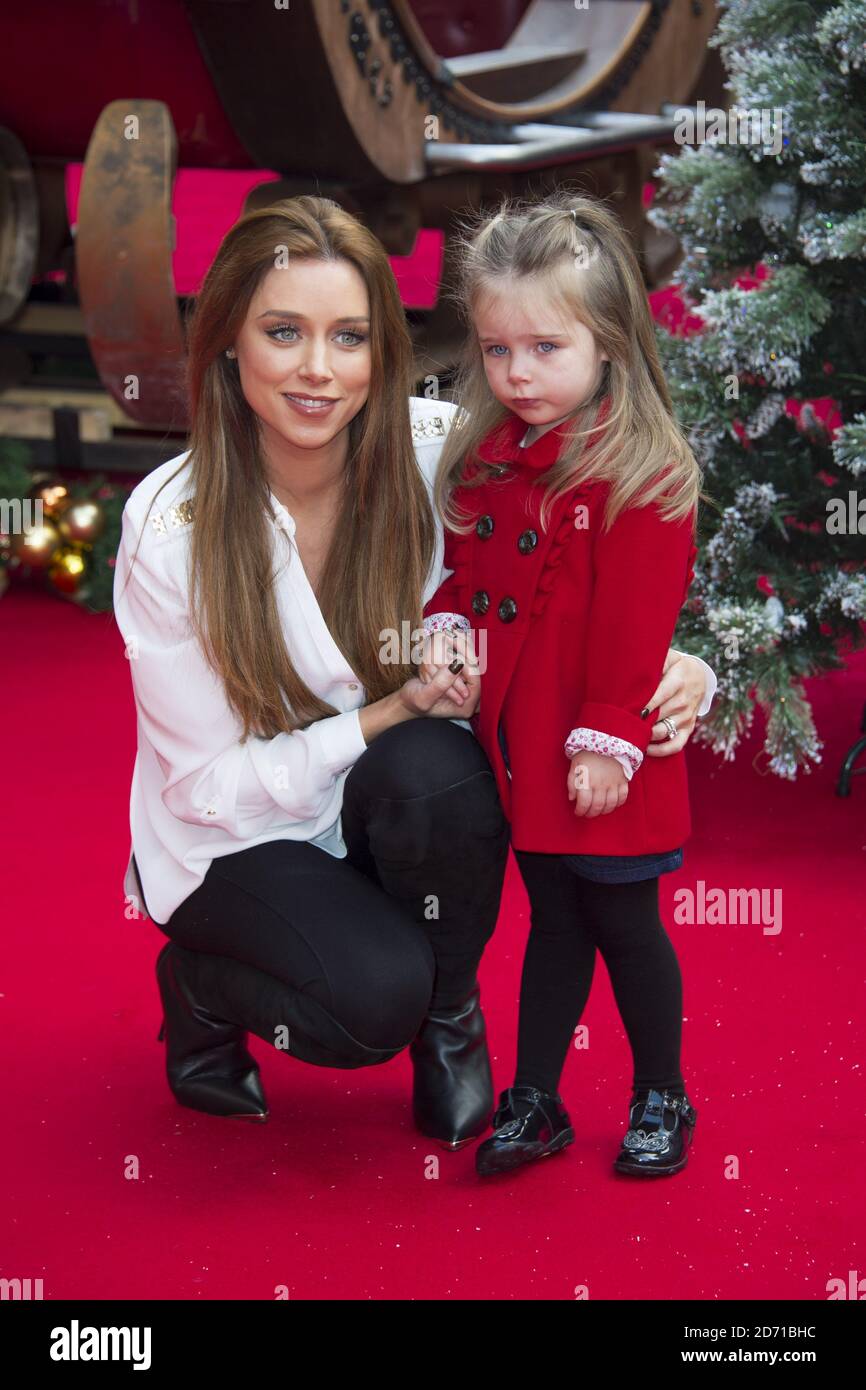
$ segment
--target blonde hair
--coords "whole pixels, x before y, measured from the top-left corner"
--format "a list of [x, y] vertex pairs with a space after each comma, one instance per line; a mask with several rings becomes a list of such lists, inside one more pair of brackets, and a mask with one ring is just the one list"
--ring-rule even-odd
[[330, 199], [305, 195], [279, 201], [241, 217], [224, 237], [195, 302], [188, 338], [187, 376], [191, 413], [189, 456], [171, 478], [189, 466], [194, 494], [190, 557], [190, 621], [207, 659], [222, 679], [228, 701], [244, 724], [243, 742], [252, 731], [269, 738], [339, 712], [311, 691], [295, 670], [287, 650], [274, 592], [272, 514], [257, 418], [245, 399], [236, 366], [224, 353], [242, 327], [257, 286], [274, 265], [275, 247], [285, 247], [291, 260], [349, 261], [362, 276], [370, 299], [371, 380], [367, 401], [350, 423], [344, 493], [317, 599], [330, 633], [365, 687], [368, 703], [393, 692], [417, 672], [415, 666], [381, 662], [381, 630], [421, 626], [423, 589], [435, 548], [435, 521], [413, 446], [408, 400], [413, 386], [413, 349], [400, 296], [384, 247], [363, 224]]
[[[457, 512], [452, 494], [457, 485], [469, 488], [486, 483], [491, 469], [475, 452], [482, 439], [511, 415], [491, 393], [472, 319], [483, 296], [503, 290], [509, 281], [522, 281], [530, 292], [536, 290], [592, 331], [598, 349], [608, 356], [591, 397], [574, 412], [557, 461], [532, 484], [546, 488], [540, 513], [543, 528], [556, 499], [576, 484], [592, 479], [610, 482], [604, 522], [608, 528], [623, 508], [657, 501], [664, 520], [677, 521], [696, 509], [703, 479], [697, 461], [676, 419], [658, 356], [653, 323], [638, 262], [621, 221], [598, 199], [561, 191], [533, 204], [504, 198], [497, 213], [460, 226], [456, 239], [457, 284], [450, 293], [469, 329], [453, 383], [458, 409], [441, 455], [433, 499], [446, 526], [464, 535], [473, 525]], [[611, 406], [595, 441], [592, 437], [600, 405], [607, 395]], [[464, 481], [463, 463], [471, 461], [478, 470]]]

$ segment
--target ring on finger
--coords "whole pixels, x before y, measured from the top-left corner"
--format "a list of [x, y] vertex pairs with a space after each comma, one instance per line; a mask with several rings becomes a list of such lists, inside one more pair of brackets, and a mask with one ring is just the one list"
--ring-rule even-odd
[[677, 734], [677, 725], [671, 717], [663, 717], [661, 721], [664, 724], [668, 731], [668, 741], [673, 740]]

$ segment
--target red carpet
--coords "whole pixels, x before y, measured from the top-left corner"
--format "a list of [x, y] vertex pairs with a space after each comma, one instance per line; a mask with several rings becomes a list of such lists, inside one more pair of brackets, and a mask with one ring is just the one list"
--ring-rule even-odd
[[[281, 1285], [296, 1299], [574, 1299], [584, 1287], [591, 1299], [827, 1299], [827, 1280], [866, 1272], [862, 1170], [866, 780], [858, 778], [847, 802], [833, 795], [839, 759], [856, 734], [866, 692], [866, 655], [855, 655], [847, 671], [811, 685], [825, 762], [792, 785], [753, 769], [756, 736], [733, 764], [721, 764], [702, 748], [689, 754], [695, 827], [682, 872], [662, 879], [665, 919], [681, 960], [685, 989], [684, 1076], [699, 1115], [691, 1163], [682, 1175], [648, 1184], [616, 1176], [610, 1169], [625, 1123], [631, 1059], [601, 962], [587, 1014], [591, 1046], [570, 1056], [561, 1088], [579, 1135], [570, 1150], [508, 1179], [477, 1180], [471, 1147], [451, 1156], [414, 1133], [409, 1106], [410, 1064], [405, 1054], [383, 1067], [352, 1072], [320, 1070], [278, 1055], [254, 1037], [272, 1116], [262, 1127], [211, 1118], [178, 1107], [165, 1083], [153, 962], [165, 938], [151, 923], [125, 921], [121, 883], [128, 847], [127, 807], [136, 727], [129, 675], [113, 617], [94, 617], [61, 600], [19, 588], [0, 599], [0, 636], [4, 653], [4, 954], [0, 994], [6, 1048], [0, 1277], [42, 1279], [45, 1299], [272, 1299]], [[512, 861], [501, 918], [481, 974], [497, 1090], [512, 1080], [519, 975], [527, 923], [526, 899]], [[701, 880], [710, 888], [782, 890], [782, 930], [773, 936], [755, 925], [674, 925], [672, 894]]]

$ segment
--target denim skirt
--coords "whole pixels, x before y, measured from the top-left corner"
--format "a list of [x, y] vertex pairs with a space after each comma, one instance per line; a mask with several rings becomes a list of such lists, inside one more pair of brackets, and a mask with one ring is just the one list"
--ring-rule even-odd
[[648, 879], [680, 868], [683, 863], [683, 848], [672, 850], [641, 855], [562, 855], [563, 862], [575, 873], [594, 882], [607, 883], [624, 883]]

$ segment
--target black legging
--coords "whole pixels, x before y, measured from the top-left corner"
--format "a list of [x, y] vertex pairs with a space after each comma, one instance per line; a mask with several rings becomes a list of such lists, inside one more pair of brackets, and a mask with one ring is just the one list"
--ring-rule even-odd
[[617, 1005], [633, 1051], [633, 1086], [683, 1091], [680, 1067], [682, 984], [678, 960], [658, 912], [658, 877], [627, 883], [599, 883], [579, 876], [559, 855], [514, 850], [530, 900], [532, 920], [522, 970], [516, 1084], [528, 1084], [556, 1094], [566, 1056], [589, 996], [597, 948], [605, 961]]
[[214, 859], [203, 881], [159, 929], [182, 947], [232, 959], [250, 977], [255, 995], [280, 998], [280, 1019], [291, 1025], [292, 1053], [315, 1064], [351, 1067], [381, 1060], [411, 1043], [429, 1008], [462, 1003], [475, 985], [477, 965], [497, 920], [510, 835], [488, 759], [473, 734], [445, 719], [421, 717], [392, 727], [375, 738], [349, 772], [344, 785], [342, 829], [349, 853], [342, 860], [307, 842], [272, 841]]

